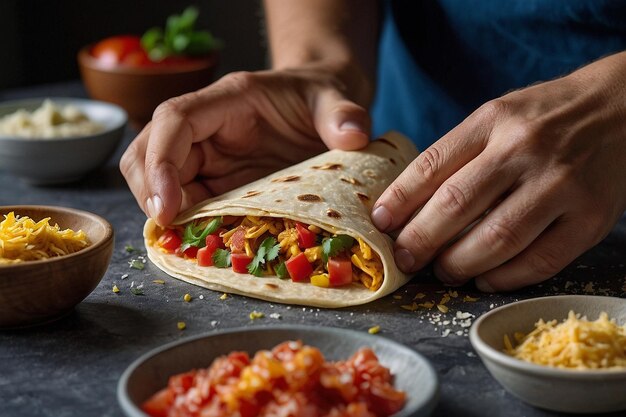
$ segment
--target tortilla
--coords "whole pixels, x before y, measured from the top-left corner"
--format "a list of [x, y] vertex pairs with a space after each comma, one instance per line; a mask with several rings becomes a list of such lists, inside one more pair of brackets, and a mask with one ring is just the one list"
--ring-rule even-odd
[[410, 140], [396, 132], [390, 132], [373, 141], [364, 150], [354, 151], [332, 150], [222, 195], [204, 201], [185, 211], [176, 218], [172, 225], [181, 225], [200, 218], [219, 216], [264, 216], [286, 218], [313, 225], [336, 234], [346, 234], [363, 240], [381, 257], [384, 271], [383, 283], [375, 292], [358, 283], [335, 288], [324, 288], [305, 283], [295, 283], [288, 279], [282, 280], [277, 277], [258, 277], [234, 272], [231, 268], [201, 267], [194, 261], [166, 253], [157, 246], [158, 226], [149, 218], [144, 227], [144, 238], [149, 259], [158, 267], [170, 275], [190, 283], [216, 291], [239, 294], [274, 302], [321, 307], [340, 307], [363, 304], [390, 294], [408, 281], [409, 277], [398, 269], [394, 262], [392, 238], [376, 229], [370, 218], [372, 206], [381, 194], [419, 153]]

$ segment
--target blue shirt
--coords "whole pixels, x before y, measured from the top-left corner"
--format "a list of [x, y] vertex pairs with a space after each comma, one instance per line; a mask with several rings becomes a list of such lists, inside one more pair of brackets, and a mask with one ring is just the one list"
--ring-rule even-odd
[[407, 135], [423, 150], [460, 122], [484, 102], [538, 81], [549, 80], [568, 73], [598, 58], [626, 49], [626, 1], [610, 0], [396, 0], [386, 1], [386, 10], [380, 43], [377, 93], [372, 109], [374, 136], [389, 130], [397, 130]]

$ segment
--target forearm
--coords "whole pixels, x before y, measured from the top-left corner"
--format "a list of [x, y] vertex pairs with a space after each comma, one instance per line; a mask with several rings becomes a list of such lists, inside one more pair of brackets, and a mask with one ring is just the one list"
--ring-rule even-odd
[[379, 17], [379, 3], [374, 0], [265, 0], [266, 14], [273, 69], [294, 69], [310, 66], [317, 66], [330, 70], [343, 82], [350, 95], [361, 104], [368, 105], [373, 94], [375, 74]]

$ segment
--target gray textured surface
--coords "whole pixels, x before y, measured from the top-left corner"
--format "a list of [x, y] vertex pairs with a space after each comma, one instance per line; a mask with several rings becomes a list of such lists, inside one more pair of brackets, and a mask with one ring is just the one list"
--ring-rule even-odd
[[[454, 317], [457, 311], [479, 315], [493, 307], [515, 300], [537, 296], [567, 293], [590, 293], [626, 297], [623, 288], [626, 275], [626, 217], [622, 220], [607, 239], [577, 260], [554, 279], [524, 291], [503, 295], [481, 295], [470, 285], [457, 289], [460, 296], [447, 303], [451, 310], [439, 318], [438, 312], [421, 308], [411, 312], [399, 307], [410, 303], [416, 293], [424, 293], [426, 297], [416, 302], [441, 299], [443, 288], [432, 279], [428, 272], [421, 273], [397, 294], [401, 299], [390, 296], [365, 306], [335, 310], [322, 310], [281, 305], [235, 296], [220, 301], [220, 295], [170, 278], [148, 263], [142, 271], [129, 268], [128, 261], [140, 255], [124, 251], [127, 244], [143, 249], [141, 232], [145, 217], [136, 204], [117, 168], [121, 151], [135, 134], [128, 130], [123, 144], [107, 166], [80, 182], [64, 186], [37, 188], [0, 171], [0, 205], [17, 204], [47, 204], [80, 208], [100, 215], [112, 222], [116, 235], [116, 247], [109, 270], [95, 291], [68, 316], [61, 320], [43, 327], [0, 333], [0, 416], [86, 417], [122, 415], [115, 396], [117, 382], [124, 369], [140, 355], [158, 346], [184, 337], [226, 328], [245, 326], [253, 327], [274, 324], [305, 324], [365, 330], [374, 325], [380, 325], [382, 335], [410, 346], [429, 359], [439, 374], [441, 385], [441, 397], [433, 416], [491, 416], [530, 417], [559, 415], [530, 407], [508, 394], [489, 374], [472, 350], [464, 327]], [[84, 92], [76, 82], [0, 93], [0, 100], [48, 95], [63, 96], [83, 96]], [[144, 296], [133, 295], [128, 288], [132, 281], [145, 284]], [[253, 309], [265, 313], [265, 318], [250, 321], [249, 314]], [[461, 302], [464, 295], [479, 297], [476, 302]], [[183, 303], [182, 296], [188, 292], [194, 297], [191, 303]], [[187, 323], [187, 330], [179, 331], [176, 325], [179, 320]], [[115, 295], [110, 289], [116, 283], [121, 291]], [[165, 285], [153, 284], [154, 279], [164, 279]], [[273, 313], [279, 314], [280, 318], [269, 317]]]

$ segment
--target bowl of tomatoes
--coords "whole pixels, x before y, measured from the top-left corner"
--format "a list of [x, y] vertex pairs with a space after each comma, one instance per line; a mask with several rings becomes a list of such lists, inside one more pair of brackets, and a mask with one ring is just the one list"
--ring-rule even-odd
[[77, 59], [82, 80], [89, 94], [92, 98], [117, 104], [127, 111], [130, 121], [134, 127], [140, 128], [150, 121], [155, 108], [167, 99], [200, 89], [212, 82], [218, 61], [218, 53], [222, 46], [220, 41], [212, 36], [207, 30], [195, 30], [198, 12], [194, 7], [189, 7], [179, 15], [170, 15], [164, 28], [156, 27], [148, 30], [142, 36], [132, 35], [118, 35], [109, 37], [84, 47], [78, 53]]

